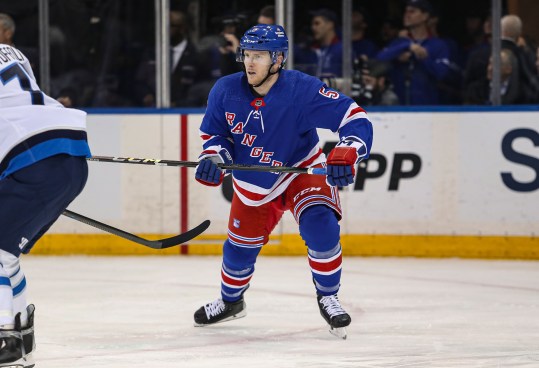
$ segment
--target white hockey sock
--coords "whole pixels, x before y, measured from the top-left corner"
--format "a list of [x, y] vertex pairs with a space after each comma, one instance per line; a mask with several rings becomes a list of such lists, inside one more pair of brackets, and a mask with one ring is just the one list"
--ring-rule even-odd
[[27, 325], [28, 316], [27, 312], [26, 287], [26, 281], [24, 273], [20, 270], [18, 274], [11, 278], [10, 279], [13, 286], [14, 284], [13, 291], [18, 290], [16, 295], [13, 296], [13, 312], [15, 316], [19, 312], [21, 315], [21, 326], [24, 327]]
[[[11, 323], [14, 323], [14, 316], [21, 312], [21, 322], [22, 326], [26, 326], [27, 322], [26, 299], [26, 279], [24, 273], [20, 267], [19, 258], [7, 252], [0, 250], [0, 263], [4, 266], [2, 267], [8, 279], [11, 286], [10, 294], [8, 303], [11, 307]], [[3, 295], [2, 299], [7, 298], [7, 294]], [[7, 304], [6, 307], [10, 307]]]
[[4, 269], [3, 265], [0, 262], [0, 329], [12, 329], [14, 325], [13, 304], [13, 297], [11, 285], [10, 280], [7, 273]]

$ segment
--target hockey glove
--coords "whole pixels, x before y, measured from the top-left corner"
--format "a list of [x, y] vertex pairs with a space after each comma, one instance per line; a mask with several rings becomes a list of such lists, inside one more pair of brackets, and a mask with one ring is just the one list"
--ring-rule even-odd
[[230, 164], [234, 163], [228, 151], [222, 148], [219, 152], [211, 151], [204, 151], [199, 157], [199, 164], [196, 168], [195, 179], [202, 184], [209, 186], [218, 186], [222, 183], [225, 173], [226, 172], [217, 166], [218, 163]]
[[330, 186], [335, 186], [344, 187], [354, 182], [355, 174], [355, 167], [358, 157], [357, 151], [354, 147], [336, 146], [330, 153], [327, 159], [327, 165], [326, 170], [327, 174], [326, 181]]

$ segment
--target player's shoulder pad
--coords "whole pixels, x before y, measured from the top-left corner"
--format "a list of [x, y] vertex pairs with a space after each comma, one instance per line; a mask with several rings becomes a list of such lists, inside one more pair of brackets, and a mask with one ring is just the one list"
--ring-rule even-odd
[[243, 72], [238, 72], [240, 73], [235, 73], [228, 75], [222, 77], [217, 80], [212, 88], [211, 93], [215, 96], [227, 96], [234, 92], [239, 90], [241, 86], [242, 80]]
[[317, 93], [324, 84], [319, 78], [315, 77], [299, 71], [293, 70], [283, 70], [283, 73], [287, 81], [288, 87], [297, 94], [301, 96], [310, 95]]

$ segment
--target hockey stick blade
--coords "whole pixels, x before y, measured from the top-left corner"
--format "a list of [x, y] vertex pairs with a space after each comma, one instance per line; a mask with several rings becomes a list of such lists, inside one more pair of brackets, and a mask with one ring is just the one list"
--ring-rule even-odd
[[205, 231], [210, 226], [210, 221], [206, 220], [194, 228], [173, 237], [157, 240], [150, 240], [139, 237], [135, 235], [100, 222], [66, 209], [62, 214], [65, 216], [86, 224], [112, 234], [153, 249], [164, 249], [183, 244], [191, 240]]
[[178, 245], [183, 244], [193, 239], [202, 233], [208, 228], [210, 224], [210, 220], [206, 220], [194, 228], [187, 231], [176, 236], [170, 238], [162, 239], [158, 241], [161, 245], [159, 249], [163, 249]]

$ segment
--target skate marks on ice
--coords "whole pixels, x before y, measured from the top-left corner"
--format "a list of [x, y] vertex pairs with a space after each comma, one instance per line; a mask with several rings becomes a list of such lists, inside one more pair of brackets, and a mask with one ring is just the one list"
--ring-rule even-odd
[[201, 367], [233, 367], [249, 365], [255, 367], [483, 367], [491, 366], [533, 367], [539, 364], [539, 321], [535, 317], [539, 308], [539, 291], [535, 282], [539, 277], [539, 262], [345, 258], [340, 301], [352, 318], [347, 340], [337, 339], [328, 332], [328, 326], [319, 313], [307, 263], [303, 258], [260, 257], [250, 290], [246, 293], [247, 317], [241, 319], [203, 328], [193, 328], [193, 311], [219, 294], [220, 257], [23, 257], [23, 266], [26, 273], [31, 302], [36, 303], [36, 367]]

